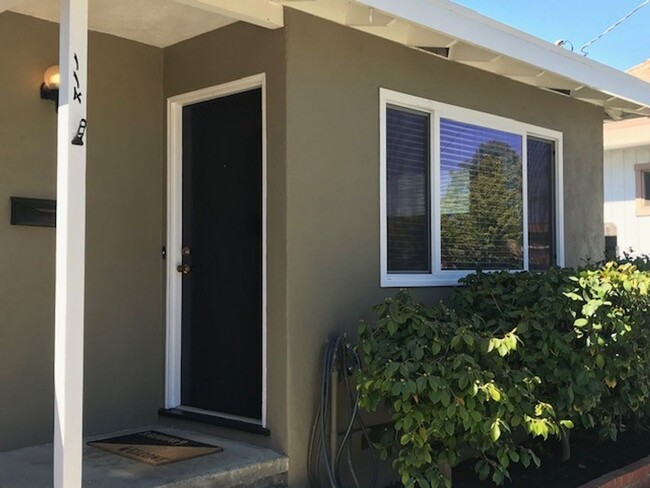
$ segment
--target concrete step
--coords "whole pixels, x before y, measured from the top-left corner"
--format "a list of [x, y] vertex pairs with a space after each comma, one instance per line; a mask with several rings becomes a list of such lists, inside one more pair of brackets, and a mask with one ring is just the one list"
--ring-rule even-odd
[[[146, 430], [155, 430], [177, 436], [222, 447], [223, 452], [161, 466], [149, 466], [87, 445], [84, 450], [84, 488], [278, 488], [287, 486], [288, 458], [272, 450], [196, 432], [161, 426], [150, 426]], [[52, 444], [0, 453], [0, 488], [43, 488], [52, 487]], [[134, 430], [113, 434], [120, 435]]]

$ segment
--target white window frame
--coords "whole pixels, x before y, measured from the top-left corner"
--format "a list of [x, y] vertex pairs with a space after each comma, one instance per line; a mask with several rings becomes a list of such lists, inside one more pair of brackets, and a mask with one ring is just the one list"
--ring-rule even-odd
[[[555, 205], [556, 265], [564, 267], [564, 209], [563, 178], [563, 132], [549, 129], [507, 118], [447, 104], [382, 88], [380, 92], [380, 233], [381, 287], [407, 287], [458, 286], [458, 280], [474, 272], [466, 270], [441, 270], [440, 193], [440, 118], [446, 118], [461, 122], [521, 135], [522, 139], [523, 219], [523, 241], [524, 265], [522, 270], [510, 270], [515, 272], [529, 269], [528, 256], [528, 226], [527, 137], [535, 137], [555, 143]], [[402, 107], [430, 115], [430, 179], [431, 195], [430, 202], [431, 230], [431, 273], [388, 273], [387, 190], [387, 127], [386, 116], [388, 106]]]

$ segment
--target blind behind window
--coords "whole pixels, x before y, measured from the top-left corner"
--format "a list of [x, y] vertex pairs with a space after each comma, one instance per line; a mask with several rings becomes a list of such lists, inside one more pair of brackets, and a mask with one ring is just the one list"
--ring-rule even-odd
[[387, 118], [387, 179], [386, 183], [387, 195], [387, 251], [389, 273], [427, 273], [431, 271], [431, 262], [430, 175], [430, 118], [428, 114], [395, 107], [387, 107]]
[[520, 135], [443, 118], [440, 124], [440, 151], [441, 264], [442, 270], [474, 270], [478, 268], [487, 270], [523, 268], [523, 236], [522, 139]]
[[528, 137], [527, 142], [528, 161], [527, 165], [528, 177], [528, 222], [529, 244], [529, 270], [546, 270], [555, 264], [555, 208], [554, 183], [555, 177], [554, 173], [555, 149], [555, 142], [532, 137]]

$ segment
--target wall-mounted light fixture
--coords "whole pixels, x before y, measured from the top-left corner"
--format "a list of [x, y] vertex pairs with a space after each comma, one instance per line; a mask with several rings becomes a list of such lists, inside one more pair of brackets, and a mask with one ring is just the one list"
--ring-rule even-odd
[[59, 65], [48, 67], [44, 74], [44, 81], [40, 89], [40, 93], [41, 99], [54, 101], [56, 105], [56, 109], [58, 110], [59, 91], [60, 83], [60, 74]]

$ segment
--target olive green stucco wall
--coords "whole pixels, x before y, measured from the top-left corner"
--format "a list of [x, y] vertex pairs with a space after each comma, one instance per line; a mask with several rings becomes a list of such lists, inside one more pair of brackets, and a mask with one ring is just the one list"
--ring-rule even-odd
[[[271, 31], [238, 23], [161, 50], [95, 33], [90, 36], [86, 384], [87, 433], [123, 428], [157, 421], [156, 411], [164, 401], [164, 269], [159, 250], [165, 239], [165, 101], [169, 97], [264, 72], [267, 78], [268, 172], [268, 423], [272, 435], [267, 444], [290, 455], [292, 486], [304, 486], [307, 444], [316, 401], [320, 353], [329, 333], [354, 331], [358, 319], [369, 315], [370, 307], [395, 291], [379, 287], [379, 91], [381, 87], [520, 120], [564, 132], [565, 224], [567, 265], [586, 257], [599, 258], [602, 250], [602, 112], [598, 108], [406, 48], [372, 36], [286, 9], [286, 29]], [[5, 277], [0, 284], [0, 450], [47, 441], [51, 434], [52, 398], [53, 284], [54, 230], [9, 226], [9, 195], [53, 197], [55, 188], [55, 119], [52, 105], [37, 98], [43, 70], [57, 61], [57, 25], [4, 13], [0, 17], [0, 245], [0, 266]], [[448, 289], [418, 289], [418, 297], [431, 302], [444, 297]]]
[[[156, 421], [156, 409], [163, 403], [164, 357], [160, 352], [164, 346], [163, 287], [161, 271], [163, 163], [162, 50], [101, 34], [90, 33], [89, 52], [87, 211], [85, 423], [87, 434], [126, 428]], [[52, 435], [53, 389], [54, 229], [9, 225], [10, 196], [54, 198], [56, 186], [56, 116], [53, 103], [40, 100], [39, 91], [44, 69], [58, 61], [58, 25], [6, 12], [0, 15], [0, 196], [0, 393], [0, 451], [50, 441]]]
[[[599, 257], [602, 250], [602, 111], [596, 107], [409, 49], [393, 43], [289, 10], [287, 14], [287, 238], [288, 246], [287, 293], [289, 334], [289, 407], [291, 478], [293, 487], [304, 484], [305, 449], [315, 405], [320, 351], [328, 335], [335, 331], [353, 331], [359, 318], [367, 315], [371, 306], [395, 291], [379, 288], [379, 88], [383, 87], [413, 95], [486, 112], [562, 131], [564, 135], [566, 246], [567, 264], [574, 265], [583, 257]], [[445, 289], [420, 289], [418, 295], [431, 303], [444, 295]]]
[[[287, 427], [286, 374], [286, 297], [285, 74], [284, 30], [271, 31], [238, 23], [162, 50], [91, 31], [89, 45], [88, 167], [85, 424], [86, 435], [158, 422], [157, 410], [164, 405], [165, 360], [164, 267], [160, 252], [165, 240], [166, 99], [172, 96], [266, 72], [267, 105], [268, 231], [268, 374], [270, 438], [244, 437], [286, 452]], [[9, 226], [9, 196], [55, 198], [56, 181], [56, 116], [53, 103], [40, 100], [38, 91], [45, 68], [58, 61], [58, 25], [15, 14], [0, 14], [0, 130], [0, 208], [4, 216], [0, 221], [0, 263], [7, 278], [0, 281], [0, 405], [4, 414], [0, 419], [0, 451], [51, 441], [53, 412], [52, 397], [54, 278], [54, 229]]]

